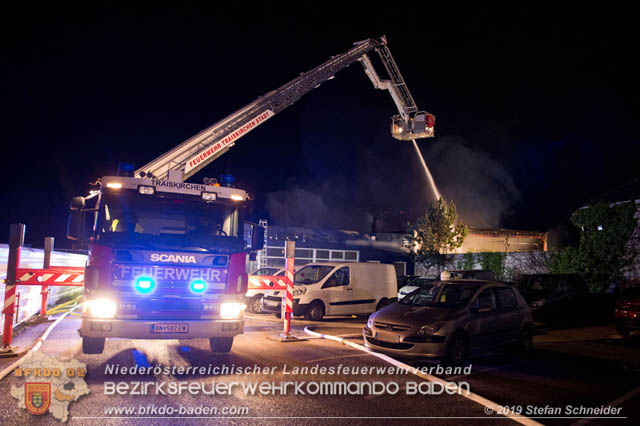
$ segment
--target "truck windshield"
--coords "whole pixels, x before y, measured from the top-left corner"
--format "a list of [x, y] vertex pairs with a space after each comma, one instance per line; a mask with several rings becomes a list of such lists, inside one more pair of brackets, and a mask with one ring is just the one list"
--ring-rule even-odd
[[335, 268], [333, 266], [323, 265], [307, 265], [295, 273], [294, 278], [294, 284], [314, 284], [320, 281], [330, 272]]
[[238, 209], [236, 205], [221, 202], [205, 203], [198, 200], [173, 199], [154, 196], [121, 193], [117, 195], [104, 194], [100, 206], [97, 227], [98, 239], [107, 242], [126, 242], [157, 248], [165, 247], [172, 248], [190, 248], [202, 250], [242, 250], [242, 239], [238, 236], [239, 224]]

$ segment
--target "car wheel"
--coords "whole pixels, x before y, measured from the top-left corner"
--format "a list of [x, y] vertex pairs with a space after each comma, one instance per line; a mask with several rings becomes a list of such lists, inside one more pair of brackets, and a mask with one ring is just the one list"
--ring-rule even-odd
[[82, 350], [84, 354], [99, 354], [103, 353], [105, 344], [105, 338], [100, 338], [82, 337]]
[[263, 295], [255, 295], [251, 300], [248, 307], [250, 312], [253, 313], [261, 313], [262, 311], [262, 299]]
[[520, 332], [518, 336], [517, 345], [517, 349], [522, 352], [528, 352], [532, 350], [533, 346], [533, 328], [530, 326], [525, 326]]
[[305, 319], [311, 321], [319, 321], [323, 319], [324, 313], [324, 307], [322, 303], [318, 301], [314, 301], [308, 308], [305, 314]]
[[461, 333], [457, 333], [452, 336], [447, 349], [447, 354], [445, 360], [447, 364], [455, 366], [459, 366], [463, 364], [467, 356], [468, 348], [468, 342], [465, 336]]
[[219, 337], [217, 338], [211, 338], [209, 339], [211, 351], [215, 353], [228, 353], [231, 349], [233, 343], [234, 337]]
[[617, 329], [618, 333], [624, 337], [628, 337], [630, 334], [630, 330], [620, 326], [618, 326]]

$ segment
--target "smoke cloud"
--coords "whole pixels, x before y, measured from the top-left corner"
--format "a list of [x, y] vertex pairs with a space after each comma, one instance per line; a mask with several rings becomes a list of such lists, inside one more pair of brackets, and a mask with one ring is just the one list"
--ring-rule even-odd
[[424, 151], [426, 161], [434, 176], [439, 189], [445, 199], [454, 201], [458, 209], [458, 214], [467, 224], [478, 227], [499, 227], [512, 212], [512, 206], [520, 199], [520, 193], [505, 167], [480, 148], [468, 146], [460, 137], [443, 137]]
[[[348, 160], [334, 165], [326, 156], [327, 144], [310, 144], [306, 146], [304, 162], [315, 178], [302, 182], [288, 181], [285, 187], [266, 195], [266, 208], [272, 222], [281, 225], [320, 228], [346, 229], [369, 232], [374, 215], [378, 220], [380, 232], [401, 231], [407, 222], [414, 222], [417, 216], [423, 214], [434, 199], [422, 167], [411, 143], [388, 141], [384, 144], [364, 147], [349, 152]], [[518, 201], [520, 194], [506, 168], [482, 149], [467, 144], [459, 137], [443, 137], [433, 141], [422, 141], [419, 145], [438, 188], [445, 199], [454, 201], [464, 222], [475, 227], [499, 227], [512, 211], [512, 206]]]

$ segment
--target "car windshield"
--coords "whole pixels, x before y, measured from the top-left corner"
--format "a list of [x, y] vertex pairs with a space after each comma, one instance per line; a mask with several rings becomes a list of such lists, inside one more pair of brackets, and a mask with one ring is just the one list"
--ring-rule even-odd
[[547, 296], [554, 292], [556, 285], [555, 280], [544, 277], [539, 277], [534, 276], [530, 277], [525, 277], [519, 282], [517, 286], [520, 291], [525, 294], [535, 294], [543, 296]]
[[294, 280], [294, 284], [314, 284], [320, 281], [330, 272], [335, 268], [333, 266], [325, 265], [307, 265], [295, 273]]
[[435, 284], [431, 286], [421, 288], [410, 294], [398, 302], [401, 304], [421, 306], [456, 307], [466, 305], [477, 288], [477, 286], [473, 286], [458, 284]]
[[155, 248], [186, 248], [198, 250], [242, 250], [243, 241], [239, 233], [239, 213], [236, 205], [220, 201], [213, 203], [207, 203], [197, 200], [188, 200], [136, 194], [103, 194], [98, 214], [97, 237], [99, 241], [125, 243]]

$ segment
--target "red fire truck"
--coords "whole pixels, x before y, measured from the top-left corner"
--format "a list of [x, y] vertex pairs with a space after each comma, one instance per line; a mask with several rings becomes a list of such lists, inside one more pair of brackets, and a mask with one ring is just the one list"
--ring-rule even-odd
[[[360, 61], [375, 88], [389, 90], [400, 114], [392, 118], [392, 135], [401, 141], [433, 136], [434, 116], [418, 109], [391, 55], [385, 37], [363, 40], [346, 52], [332, 58], [281, 87], [261, 97], [182, 143], [139, 169], [123, 164], [117, 175], [101, 177], [87, 196], [72, 198], [67, 237], [89, 247], [89, 258], [85, 273], [84, 302], [80, 332], [84, 353], [103, 353], [106, 338], [169, 339], [208, 338], [212, 352], [229, 352], [235, 336], [243, 332], [243, 297], [247, 289], [248, 278], [244, 268], [247, 254], [261, 249], [264, 241], [264, 228], [248, 223], [246, 236], [243, 212], [248, 193], [235, 187], [232, 176], [224, 175], [219, 180], [205, 178], [203, 183], [190, 183], [185, 181], [228, 150], [242, 137], [354, 62]], [[367, 54], [374, 50], [378, 53], [391, 79], [380, 80]]]

